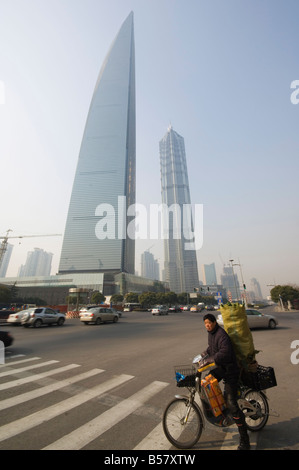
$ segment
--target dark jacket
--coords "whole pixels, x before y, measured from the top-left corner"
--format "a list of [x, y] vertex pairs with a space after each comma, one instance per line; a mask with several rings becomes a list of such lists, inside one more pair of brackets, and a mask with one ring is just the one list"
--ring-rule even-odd
[[219, 379], [223, 378], [225, 382], [237, 381], [239, 376], [239, 369], [233, 346], [229, 337], [225, 330], [216, 324], [215, 328], [210, 332], [208, 332], [208, 348], [206, 352], [209, 356], [213, 357], [220, 374]]

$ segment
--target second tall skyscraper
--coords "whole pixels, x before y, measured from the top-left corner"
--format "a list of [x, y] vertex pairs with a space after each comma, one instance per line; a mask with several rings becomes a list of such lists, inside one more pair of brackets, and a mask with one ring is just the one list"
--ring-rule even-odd
[[[186, 249], [186, 242], [184, 230], [184, 205], [191, 206], [184, 140], [170, 125], [167, 133], [160, 142], [160, 159], [162, 204], [168, 211], [169, 221], [167, 238], [164, 239], [165, 275], [171, 290], [177, 293], [186, 292], [190, 293], [199, 286], [196, 252], [195, 250]], [[193, 225], [191, 220], [191, 230]]]

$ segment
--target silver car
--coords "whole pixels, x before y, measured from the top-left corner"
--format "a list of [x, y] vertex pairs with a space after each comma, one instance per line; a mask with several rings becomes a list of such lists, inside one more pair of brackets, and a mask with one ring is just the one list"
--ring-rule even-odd
[[94, 323], [98, 325], [98, 324], [103, 323], [110, 321], [116, 323], [119, 319], [119, 314], [114, 311], [110, 308], [100, 307], [95, 307], [97, 308], [92, 308], [88, 310], [80, 312], [80, 321], [84, 323], [85, 324]]
[[22, 312], [21, 324], [25, 327], [33, 326], [34, 328], [40, 327], [45, 324], [45, 325], [49, 325], [56, 324], [59, 326], [63, 325], [65, 321], [65, 314], [59, 313], [52, 309], [47, 307], [38, 307], [36, 308], [31, 308]]
[[20, 325], [21, 323], [22, 318], [24, 313], [28, 311], [27, 310], [23, 310], [9, 315], [7, 319], [7, 323], [13, 324], [16, 325]]
[[166, 306], [162, 305], [159, 305], [152, 308], [152, 314], [155, 315], [168, 315], [168, 308]]
[[[259, 311], [251, 309], [247, 309], [246, 311], [248, 324], [249, 328], [269, 328], [274, 329], [278, 325], [278, 321], [277, 320], [274, 316], [262, 313]], [[217, 320], [218, 324], [222, 326], [223, 326], [223, 320], [222, 315], [218, 315]]]

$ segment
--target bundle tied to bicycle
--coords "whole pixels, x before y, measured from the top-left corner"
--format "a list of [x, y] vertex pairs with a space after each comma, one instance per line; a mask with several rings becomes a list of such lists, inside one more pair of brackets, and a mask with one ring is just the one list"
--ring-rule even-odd
[[220, 309], [223, 320], [224, 328], [231, 340], [241, 369], [250, 372], [256, 372], [257, 364], [256, 359], [256, 355], [259, 351], [255, 349], [252, 334], [249, 328], [247, 318], [245, 307], [244, 305], [228, 303], [224, 305], [221, 305]]

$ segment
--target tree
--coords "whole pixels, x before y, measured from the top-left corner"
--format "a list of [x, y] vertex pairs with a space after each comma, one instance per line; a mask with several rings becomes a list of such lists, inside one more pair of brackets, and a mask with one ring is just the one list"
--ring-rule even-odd
[[0, 302], [10, 302], [11, 300], [11, 290], [8, 288], [4, 286], [0, 286]]
[[119, 294], [113, 294], [111, 297], [110, 301], [114, 304], [116, 304], [123, 301], [123, 295]]
[[125, 302], [132, 303], [138, 303], [138, 294], [136, 293], [130, 292], [126, 294], [125, 295]]
[[105, 301], [105, 296], [100, 292], [94, 292], [91, 297], [91, 303], [100, 304], [100, 303]]
[[156, 304], [157, 302], [157, 300], [156, 293], [152, 292], [143, 292], [143, 293], [139, 295], [138, 299], [140, 304], [145, 308], [148, 308]]
[[170, 291], [165, 293], [165, 303], [169, 305], [169, 306], [174, 305], [178, 302], [177, 294], [174, 292]]
[[181, 293], [177, 295], [177, 297], [179, 304], [186, 305], [188, 302], [188, 295], [185, 291], [184, 293]]
[[288, 285], [280, 286], [282, 285], [276, 285], [270, 292], [271, 298], [273, 302], [278, 303], [280, 302], [280, 299], [284, 302], [290, 301], [292, 304], [295, 300], [299, 299], [299, 288]]

